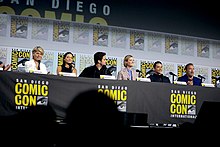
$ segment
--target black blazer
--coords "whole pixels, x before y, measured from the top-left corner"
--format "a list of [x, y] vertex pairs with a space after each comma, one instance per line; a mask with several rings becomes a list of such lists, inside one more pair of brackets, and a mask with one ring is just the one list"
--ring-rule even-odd
[[169, 78], [163, 75], [162, 75], [152, 74], [154, 75], [150, 75], [149, 77], [151, 80], [151, 82], [158, 82], [171, 83]]
[[80, 77], [96, 78], [100, 78], [100, 75], [111, 75], [111, 74], [107, 67], [105, 66], [101, 66], [103, 67], [99, 70], [94, 64], [93, 66], [87, 67], [83, 70], [79, 76]]

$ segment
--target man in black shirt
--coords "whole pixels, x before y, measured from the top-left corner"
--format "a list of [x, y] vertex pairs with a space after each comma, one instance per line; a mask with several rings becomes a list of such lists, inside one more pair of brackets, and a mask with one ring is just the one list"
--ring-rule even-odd
[[79, 76], [80, 77], [96, 78], [100, 78], [100, 75], [111, 75], [111, 72], [107, 69], [106, 64], [106, 53], [102, 52], [96, 52], [94, 55], [94, 59], [95, 65], [85, 68]]
[[149, 77], [151, 80], [151, 82], [159, 82], [170, 83], [170, 79], [162, 74], [162, 67], [163, 67], [161, 62], [160, 61], [156, 61], [153, 66], [154, 70], [154, 74], [150, 75]]

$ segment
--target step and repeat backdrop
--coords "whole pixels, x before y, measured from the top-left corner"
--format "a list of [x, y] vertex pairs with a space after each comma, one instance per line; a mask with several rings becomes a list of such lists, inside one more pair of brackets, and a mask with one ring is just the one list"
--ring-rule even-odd
[[163, 64], [163, 72], [172, 82], [172, 78], [169, 72], [174, 72], [177, 76], [181, 76], [185, 74], [184, 66], [191, 61], [195, 66], [195, 76], [201, 75], [206, 78], [204, 83], [214, 83], [216, 82], [214, 78], [220, 76], [220, 42], [215, 40], [170, 34], [149, 31], [107, 26], [89, 24], [47, 19], [18, 16], [12, 15], [0, 14], [0, 61], [6, 64], [12, 64], [11, 71], [24, 72], [24, 65], [25, 61], [32, 59], [32, 49], [36, 46], [42, 46], [45, 50], [42, 62], [46, 65], [47, 69], [50, 74], [56, 74], [56, 70], [57, 66], [62, 64], [63, 56], [65, 52], [70, 51], [74, 54], [74, 58], [73, 62], [77, 70], [77, 75], [79, 75], [85, 67], [89, 66], [94, 64], [93, 55], [96, 51], [102, 51], [107, 53], [107, 67], [114, 66], [113, 76], [117, 76], [118, 71], [123, 67], [123, 59], [125, 55], [130, 54], [134, 56], [135, 60], [135, 69], [141, 70], [141, 76], [146, 78], [146, 73], [152, 68], [155, 61], [160, 60]]

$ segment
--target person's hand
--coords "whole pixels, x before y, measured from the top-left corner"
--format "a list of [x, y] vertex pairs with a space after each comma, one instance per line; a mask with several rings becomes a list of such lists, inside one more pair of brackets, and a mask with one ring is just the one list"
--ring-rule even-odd
[[9, 64], [5, 66], [4, 70], [7, 71], [11, 68], [11, 64]]
[[193, 81], [189, 81], [188, 80], [187, 85], [193, 85]]

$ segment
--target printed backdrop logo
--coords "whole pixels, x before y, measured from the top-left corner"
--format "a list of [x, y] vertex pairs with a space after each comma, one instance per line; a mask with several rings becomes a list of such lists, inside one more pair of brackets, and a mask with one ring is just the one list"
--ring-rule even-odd
[[175, 118], [196, 118], [196, 108], [197, 96], [196, 98], [197, 93], [194, 91], [175, 90], [171, 90], [170, 95], [170, 111], [170, 117]]
[[165, 38], [165, 53], [176, 54], [178, 54], [178, 37], [176, 36], [170, 35], [166, 35]]
[[32, 39], [44, 40], [48, 40], [49, 23], [49, 21], [47, 20], [37, 19], [33, 19], [32, 22]]
[[93, 65], [94, 64], [94, 60], [92, 55], [86, 54], [80, 54], [80, 55], [79, 59], [80, 57], [79, 64], [79, 73], [81, 73], [84, 69], [85, 68]]
[[209, 41], [205, 40], [197, 40], [197, 55], [198, 57], [202, 57], [209, 58], [209, 52], [210, 48]]
[[94, 27], [93, 30], [93, 45], [102, 46], [108, 46], [108, 39], [109, 31], [107, 27]]
[[58, 22], [55, 22], [54, 20], [53, 27], [53, 41], [62, 42], [69, 42], [69, 36], [70, 24], [66, 22], [60, 22], [62, 21]]
[[117, 103], [118, 110], [122, 112], [126, 112], [126, 106], [127, 94], [127, 90], [128, 90], [127, 86], [118, 86], [102, 85], [98, 85], [98, 92], [104, 93], [105, 94], [115, 101], [116, 105]]
[[213, 84], [217, 84], [218, 81], [217, 80], [220, 76], [220, 69], [214, 68], [212, 68], [211, 71], [211, 75], [212, 79], [211, 83]]
[[30, 53], [31, 55], [30, 51], [31, 52], [30, 50], [22, 49], [12, 49], [11, 56], [11, 63], [12, 65], [11, 70], [14, 71], [24, 72], [25, 70], [25, 62], [30, 60]]
[[49, 82], [48, 81], [34, 80], [20, 79], [16, 79], [15, 90], [15, 96], [14, 98], [16, 107], [14, 107], [18, 110], [22, 110], [26, 109], [31, 106], [44, 105], [46, 106], [48, 103], [49, 86]]
[[54, 66], [54, 61], [53, 63], [54, 59], [54, 52], [46, 51], [45, 51], [44, 55], [41, 61], [41, 62], [45, 64], [46, 68], [48, 73], [53, 73], [53, 69], [57, 68], [55, 67]]
[[180, 77], [184, 75], [185, 75], [186, 70], [185, 69], [185, 65], [180, 65], [178, 64], [177, 66], [178, 70], [177, 68], [178, 72], [178, 77]]
[[122, 48], [126, 48], [126, 31], [121, 29], [112, 29], [112, 36], [111, 43], [112, 47]]
[[11, 30], [10, 35], [11, 37], [22, 38], [27, 38], [28, 24], [28, 20], [27, 18], [17, 17], [13, 17], [15, 16], [11, 17]]
[[106, 60], [106, 66], [111, 74], [113, 74], [111, 75], [116, 77], [117, 75], [117, 58], [112, 57], [108, 57]]
[[144, 36], [145, 36], [144, 32], [131, 31], [130, 34], [130, 49], [139, 50], [144, 50]]
[[144, 78], [148, 77], [150, 75], [146, 75], [149, 70], [153, 69], [153, 66], [154, 62], [146, 61], [148, 62], [144, 61], [142, 61], [140, 62], [141, 70], [141, 77]]
[[161, 52], [162, 44], [162, 35], [161, 34], [153, 33], [148, 33], [148, 39], [147, 37], [148, 41], [148, 50], [151, 51], [157, 52]]
[[73, 32], [73, 42], [76, 43], [89, 45], [89, 26], [87, 25], [75, 24], [73, 27], [74, 31]]

